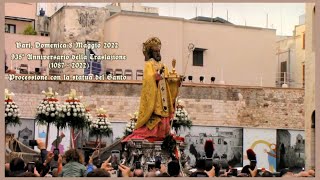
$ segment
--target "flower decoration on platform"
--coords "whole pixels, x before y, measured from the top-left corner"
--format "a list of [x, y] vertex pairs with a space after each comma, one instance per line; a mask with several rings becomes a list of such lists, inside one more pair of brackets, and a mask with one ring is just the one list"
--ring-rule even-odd
[[52, 88], [50, 87], [49, 87], [47, 93], [46, 91], [42, 91], [42, 92], [45, 96], [45, 97], [40, 103], [37, 108], [36, 117], [36, 119], [38, 123], [43, 125], [49, 123], [49, 124], [52, 123], [56, 124], [60, 122], [59, 121], [61, 114], [61, 106], [59, 103], [57, 98], [55, 97], [59, 94], [57, 92], [53, 92]]
[[97, 118], [93, 120], [90, 126], [90, 134], [98, 136], [99, 135], [107, 136], [108, 137], [113, 133], [112, 129], [111, 124], [107, 117], [107, 111], [102, 108], [98, 109], [97, 110]]
[[133, 133], [133, 132], [135, 128], [137, 119], [138, 119], [138, 116], [139, 114], [137, 110], [133, 115], [131, 114], [128, 115], [131, 117], [131, 118], [126, 125], [124, 133], [125, 136], [127, 136]]
[[82, 96], [77, 97], [76, 90], [75, 89], [71, 89], [70, 94], [64, 95], [69, 97], [68, 98], [67, 103], [69, 99], [69, 101], [76, 101], [80, 102], [80, 98], [81, 100]]
[[70, 94], [67, 94], [68, 98], [62, 106], [61, 117], [64, 123], [68, 126], [72, 128], [79, 129], [83, 129], [85, 126], [86, 128], [86, 118], [85, 113], [86, 111], [84, 105], [80, 102], [81, 96], [79, 97], [77, 96], [76, 91], [75, 89], [71, 89], [71, 90]]
[[137, 111], [133, 114], [129, 114], [130, 118], [134, 120], [137, 120], [139, 115], [139, 112]]
[[177, 133], [181, 128], [186, 128], [190, 129], [192, 125], [192, 122], [185, 108], [184, 102], [180, 100], [178, 100], [178, 101], [175, 112], [173, 119], [172, 126]]
[[10, 93], [8, 89], [5, 89], [5, 115], [4, 113], [5, 119], [5, 125], [14, 125], [21, 124], [20, 119], [20, 112], [19, 108], [15, 103], [13, 100], [14, 93]]
[[85, 110], [85, 114], [86, 124], [86, 128], [90, 128], [90, 127], [94, 120], [92, 115], [89, 109], [89, 108], [86, 107]]

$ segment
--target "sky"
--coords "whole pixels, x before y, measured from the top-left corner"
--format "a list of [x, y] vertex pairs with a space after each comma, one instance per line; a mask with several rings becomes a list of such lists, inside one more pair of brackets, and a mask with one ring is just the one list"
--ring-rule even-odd
[[292, 35], [295, 25], [299, 25], [299, 16], [305, 13], [305, 3], [213, 3], [213, 9], [212, 7], [212, 3], [146, 3], [142, 4], [146, 6], [157, 7], [159, 8], [159, 15], [164, 16], [169, 16], [180, 17], [190, 19], [196, 16], [196, 9], [198, 9], [197, 12], [198, 16], [212, 17], [212, 8], [213, 10], [213, 17], [219, 17], [227, 19], [227, 10], [228, 12], [228, 18], [230, 22], [239, 25], [244, 25], [258, 27], [266, 27], [267, 23], [267, 13], [268, 15], [268, 27], [270, 28], [277, 29], [277, 35]]
[[[213, 10], [213, 17], [219, 17], [223, 18], [227, 20], [227, 11], [228, 13], [228, 20], [232, 23], [238, 25], [244, 25], [256, 27], [261, 27], [266, 28], [267, 22], [267, 13], [268, 15], [268, 28], [276, 29], [277, 35], [281, 35], [288, 36], [292, 35], [295, 25], [299, 25], [299, 16], [305, 13], [305, 3], [139, 3], [145, 6], [155, 7], [159, 8], [159, 15], [161, 16], [182, 17], [180, 18], [190, 19], [196, 16], [196, 8], [198, 16], [212, 17], [212, 8]], [[85, 5], [90, 6], [101, 7], [105, 6], [111, 3], [73, 3], [76, 5]]]

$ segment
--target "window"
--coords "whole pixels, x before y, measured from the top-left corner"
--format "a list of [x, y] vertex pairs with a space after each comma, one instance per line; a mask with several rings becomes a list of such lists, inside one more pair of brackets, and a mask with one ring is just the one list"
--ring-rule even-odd
[[[93, 55], [98, 55], [96, 50], [98, 49], [91, 50], [93, 49], [85, 49], [85, 54], [87, 57], [86, 63], [87, 62], [88, 62], [90, 67], [85, 69], [84, 70], [84, 74], [87, 75], [89, 74], [100, 75], [101, 71], [101, 62], [98, 60], [91, 60], [90, 56]], [[87, 41], [84, 43], [89, 44], [96, 44], [99, 42], [97, 41]]]
[[203, 66], [204, 62], [203, 64], [203, 54], [206, 49], [199, 48], [195, 48], [193, 52], [193, 66]]
[[16, 25], [10, 24], [5, 24], [5, 32], [8, 33], [16, 33]]
[[303, 77], [302, 76], [303, 80], [302, 78], [303, 86], [304, 89], [305, 85], [305, 64], [303, 64], [302, 69], [303, 67], [302, 71], [302, 75]]
[[200, 139], [200, 144], [203, 144], [203, 139]]
[[47, 33], [49, 30], [49, 22], [47, 20], [44, 25], [44, 29]]
[[5, 24], [5, 33], [8, 33], [9, 32], [9, 28], [8, 24]]
[[39, 35], [44, 36], [48, 36], [50, 35], [46, 32], [41, 32], [41, 34]]
[[315, 49], [315, 44], [316, 46], [315, 41], [316, 34], [315, 29], [316, 29], [315, 24], [316, 26], [315, 19], [316, 17], [315, 12], [316, 10], [314, 5], [312, 19], [312, 51], [316, 50]]
[[221, 144], [221, 139], [218, 139], [218, 144]]
[[305, 33], [303, 33], [302, 44], [302, 49], [305, 49]]
[[289, 78], [284, 76], [286, 75], [287, 76], [287, 61], [283, 61], [285, 62], [281, 62], [280, 66], [281, 70], [281, 74], [280, 77], [281, 81], [280, 79], [281, 85], [284, 84], [285, 81], [287, 84], [287, 79]]
[[311, 128], [315, 128], [315, 111], [313, 111], [312, 116], [312, 121]]

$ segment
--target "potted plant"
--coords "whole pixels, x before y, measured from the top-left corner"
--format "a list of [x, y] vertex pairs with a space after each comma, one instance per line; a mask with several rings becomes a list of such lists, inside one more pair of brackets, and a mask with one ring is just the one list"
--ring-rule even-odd
[[10, 93], [8, 89], [5, 89], [5, 114], [4, 112], [5, 120], [5, 131], [7, 134], [7, 126], [10, 125], [15, 125], [13, 126], [19, 125], [21, 124], [20, 117], [20, 112], [19, 108], [15, 103], [13, 100], [14, 93]]
[[124, 133], [124, 136], [128, 136], [128, 135], [132, 134], [135, 128], [137, 119], [138, 117], [138, 112], [135, 112], [133, 115], [129, 114], [130, 118], [131, 117], [127, 124], [126, 125]]
[[80, 96], [78, 97], [75, 89], [71, 89], [70, 93], [66, 95], [68, 98], [62, 106], [61, 117], [61, 125], [65, 125], [69, 127], [70, 127], [71, 135], [71, 144], [74, 149], [76, 147], [75, 136], [75, 129], [81, 130], [87, 126], [86, 114], [84, 105], [82, 104], [80, 100], [82, 97]]
[[36, 122], [39, 124], [43, 125], [47, 125], [46, 142], [46, 149], [48, 145], [48, 141], [50, 124], [54, 124], [58, 127], [58, 132], [57, 136], [59, 136], [59, 130], [60, 126], [63, 126], [60, 121], [61, 115], [61, 106], [57, 98], [58, 93], [53, 91], [51, 87], [48, 87], [48, 92], [44, 91], [41, 92], [45, 95], [45, 97], [40, 103], [37, 108], [36, 115]]
[[190, 129], [192, 126], [192, 122], [185, 108], [184, 102], [178, 99], [177, 104], [173, 119], [172, 120], [172, 127], [175, 131], [177, 135], [179, 131], [182, 128], [186, 129], [186, 128]]
[[102, 136], [104, 136], [108, 137], [113, 133], [110, 121], [108, 119], [106, 112], [107, 111], [102, 108], [101, 108], [97, 110], [97, 118], [93, 120], [93, 121], [90, 126], [90, 134], [95, 136], [97, 137], [96, 144], [99, 136], [99, 144], [100, 142], [99, 148], [101, 145], [101, 140]]

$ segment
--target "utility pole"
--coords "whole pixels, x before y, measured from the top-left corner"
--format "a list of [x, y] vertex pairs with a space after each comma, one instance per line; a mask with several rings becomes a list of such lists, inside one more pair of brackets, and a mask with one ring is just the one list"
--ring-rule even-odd
[[227, 8], [227, 21], [229, 21], [228, 10]]
[[212, 2], [212, 7], [211, 18], [211, 22], [213, 22], [213, 4]]
[[197, 5], [196, 7], [196, 21], [198, 17], [197, 14]]
[[266, 28], [268, 28], [268, 12], [266, 15]]
[[283, 35], [282, 26], [282, 6], [281, 9], [281, 35]]

